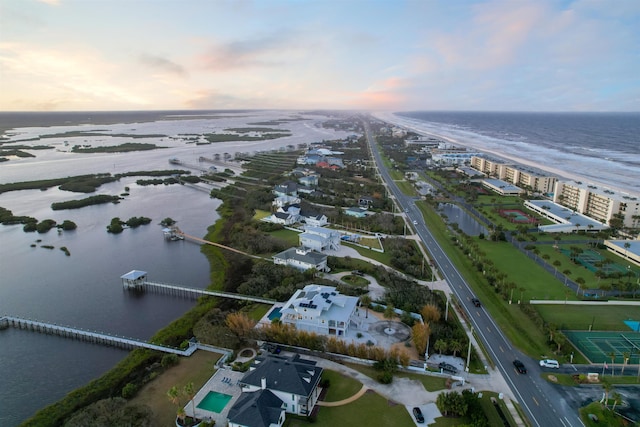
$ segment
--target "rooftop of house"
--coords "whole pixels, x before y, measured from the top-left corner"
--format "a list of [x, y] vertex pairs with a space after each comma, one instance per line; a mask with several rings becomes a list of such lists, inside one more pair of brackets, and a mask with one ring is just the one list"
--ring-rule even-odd
[[273, 256], [275, 258], [286, 259], [284, 260], [292, 259], [301, 262], [315, 265], [319, 264], [327, 259], [327, 255], [322, 254], [312, 250], [292, 247]]
[[241, 425], [255, 427], [268, 427], [274, 424], [279, 424], [279, 420], [281, 415], [283, 402], [269, 390], [259, 390], [254, 392], [242, 393], [238, 400], [229, 411], [228, 418], [230, 422]]
[[318, 384], [323, 370], [322, 368], [316, 366], [316, 362], [303, 359], [297, 354], [288, 357], [268, 354], [270, 355], [261, 356], [256, 359], [250, 370], [244, 376], [241, 381], [241, 384], [262, 387], [262, 379], [266, 379], [266, 389], [294, 394], [301, 396], [309, 397]]
[[291, 298], [286, 302], [281, 310], [283, 317], [280, 319], [285, 319], [287, 314], [295, 316], [304, 312], [315, 312], [319, 319], [332, 320], [348, 322], [350, 317], [358, 303], [358, 298], [339, 294], [335, 287], [316, 285], [307, 285], [301, 290], [297, 290]]

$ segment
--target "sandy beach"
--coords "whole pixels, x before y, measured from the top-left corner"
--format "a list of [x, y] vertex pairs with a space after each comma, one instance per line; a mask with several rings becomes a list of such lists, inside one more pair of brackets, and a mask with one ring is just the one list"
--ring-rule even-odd
[[600, 181], [566, 170], [551, 166], [546, 163], [542, 163], [528, 158], [516, 156], [512, 154], [489, 148], [480, 144], [474, 143], [458, 138], [453, 138], [424, 128], [417, 123], [395, 115], [392, 113], [385, 112], [372, 114], [375, 118], [410, 130], [422, 135], [435, 137], [451, 143], [452, 144], [469, 148], [492, 156], [507, 161], [544, 171], [563, 179], [590, 183], [619, 192], [628, 194], [633, 192], [629, 189], [614, 185], [610, 182]]

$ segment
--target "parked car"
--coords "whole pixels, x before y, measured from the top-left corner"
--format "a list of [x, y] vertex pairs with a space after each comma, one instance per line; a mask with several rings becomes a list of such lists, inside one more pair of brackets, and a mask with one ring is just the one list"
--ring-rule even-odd
[[471, 301], [475, 307], [480, 307], [481, 305], [480, 300], [476, 298], [472, 298]]
[[418, 424], [419, 423], [424, 423], [425, 421], [424, 417], [420, 409], [421, 408], [415, 407], [413, 409], [413, 414]]
[[545, 367], [550, 368], [559, 369], [560, 365], [558, 361], [557, 360], [549, 359], [544, 359], [539, 361], [539, 363], [541, 367]]
[[440, 369], [444, 372], [455, 374], [458, 372], [458, 369], [454, 366], [445, 362], [441, 362], [439, 365], [439, 369]]
[[522, 374], [526, 374], [527, 372], [527, 370], [525, 366], [520, 360], [517, 359], [513, 361], [513, 365], [514, 365], [518, 373]]

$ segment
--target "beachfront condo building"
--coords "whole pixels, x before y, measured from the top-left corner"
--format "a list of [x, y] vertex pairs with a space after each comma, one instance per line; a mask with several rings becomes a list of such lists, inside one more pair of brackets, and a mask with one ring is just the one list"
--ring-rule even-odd
[[470, 160], [470, 166], [479, 171], [487, 175], [510, 183], [522, 188], [530, 189], [533, 191], [545, 194], [552, 192], [557, 181], [557, 177], [553, 176], [548, 176], [514, 165], [510, 165], [479, 156], [473, 156]]
[[637, 196], [633, 196], [629, 194], [605, 188], [600, 188], [594, 185], [573, 181], [566, 182], [558, 181], [555, 186], [553, 201], [597, 220], [608, 225], [612, 219], [620, 219], [622, 227], [632, 228], [636, 228], [640, 227], [640, 201]]

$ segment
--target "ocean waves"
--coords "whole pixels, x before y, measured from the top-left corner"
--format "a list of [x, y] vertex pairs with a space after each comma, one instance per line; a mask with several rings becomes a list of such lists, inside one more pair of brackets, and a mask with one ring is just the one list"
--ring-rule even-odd
[[640, 194], [640, 115], [585, 114], [495, 113], [417, 113], [375, 114], [378, 118], [407, 128], [417, 132], [433, 135], [452, 143], [554, 174], [566, 179], [581, 180], [629, 193]]

